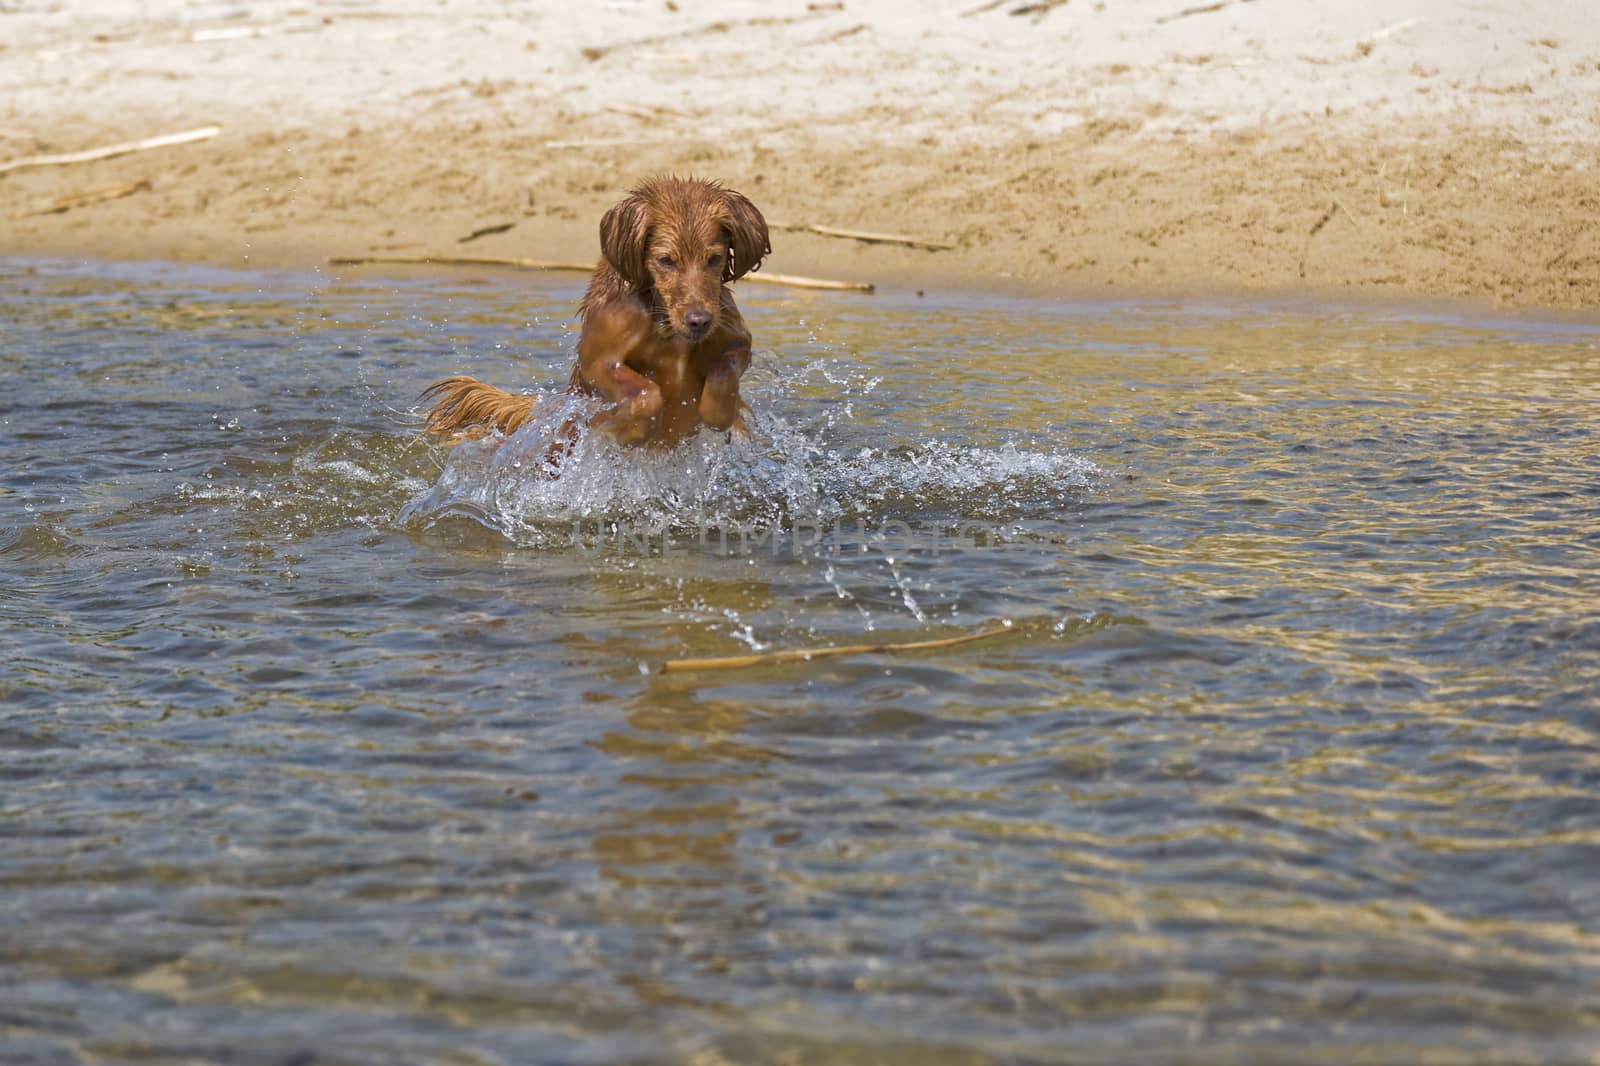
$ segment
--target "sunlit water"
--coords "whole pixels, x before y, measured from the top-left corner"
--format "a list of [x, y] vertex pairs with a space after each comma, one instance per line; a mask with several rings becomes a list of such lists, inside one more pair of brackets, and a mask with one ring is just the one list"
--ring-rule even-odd
[[[451, 371], [557, 395], [571, 359], [575, 279], [349, 278], [10, 262], [0, 275], [0, 1061], [320, 1063], [1596, 1062], [1600, 1040], [1600, 337], [1582, 324], [1387, 310], [805, 295], [745, 286], [739, 298], [758, 340], [749, 438], [704, 437], [672, 456], [628, 454], [586, 439], [554, 479], [542, 467], [548, 419], [506, 441], [446, 448], [417, 439], [419, 390]], [[1005, 634], [960, 647], [704, 673], [659, 673], [662, 660], [866, 641], [930, 640], [1006, 625]]]

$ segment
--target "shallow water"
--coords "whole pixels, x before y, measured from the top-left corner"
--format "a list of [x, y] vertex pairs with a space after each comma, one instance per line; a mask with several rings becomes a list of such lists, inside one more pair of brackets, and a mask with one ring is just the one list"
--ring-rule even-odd
[[[539, 427], [496, 449], [419, 443], [416, 395], [432, 378], [461, 369], [506, 385], [554, 387], [570, 365], [573, 279], [354, 278], [0, 261], [0, 869], [0, 1057], [8, 1062], [485, 1063], [564, 1062], [1578, 1062], [1600, 1056], [1600, 337], [1581, 324], [1395, 310], [740, 293], [758, 341], [751, 437], [639, 461], [588, 440], [557, 481], [541, 474]], [[663, 659], [844, 642], [938, 638], [1004, 624], [1008, 633], [963, 647], [709, 673], [657, 673]]]

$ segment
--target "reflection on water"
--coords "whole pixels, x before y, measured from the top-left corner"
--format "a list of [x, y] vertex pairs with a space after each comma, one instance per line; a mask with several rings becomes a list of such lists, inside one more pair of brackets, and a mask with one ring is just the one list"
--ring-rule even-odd
[[[443, 277], [392, 281], [13, 262], [0, 270], [0, 628], [0, 1044], [8, 1061], [627, 1062], [1592, 1062], [1600, 1052], [1600, 586], [1600, 342], [1586, 325], [1404, 311], [742, 294], [758, 343], [753, 436], [642, 461], [592, 440], [557, 481], [539, 475], [537, 430], [497, 447], [443, 449], [415, 438], [420, 388], [448, 371], [550, 390], [569, 367], [576, 283]], [[1001, 619], [1012, 631], [970, 647], [699, 675], [655, 673], [661, 659], [845, 641], [952, 636]]]

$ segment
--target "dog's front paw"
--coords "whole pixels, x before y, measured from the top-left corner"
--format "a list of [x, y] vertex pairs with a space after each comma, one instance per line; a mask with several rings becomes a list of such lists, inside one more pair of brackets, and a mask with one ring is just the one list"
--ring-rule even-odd
[[642, 444], [654, 438], [660, 429], [662, 412], [662, 399], [658, 389], [639, 390], [625, 397], [614, 407], [597, 415], [591, 422], [591, 426], [605, 430], [621, 443], [627, 445]]
[[699, 401], [699, 414], [704, 423], [718, 430], [729, 430], [739, 419], [741, 404], [739, 389], [739, 373], [730, 368], [713, 373], [707, 379]]

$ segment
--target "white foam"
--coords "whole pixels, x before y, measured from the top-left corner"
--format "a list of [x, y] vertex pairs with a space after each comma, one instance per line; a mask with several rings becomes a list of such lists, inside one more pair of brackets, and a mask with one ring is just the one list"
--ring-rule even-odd
[[398, 523], [425, 529], [447, 516], [465, 517], [496, 530], [520, 545], [553, 546], [562, 543], [576, 523], [613, 522], [660, 530], [702, 530], [727, 525], [785, 530], [797, 524], [818, 528], [844, 518], [999, 517], [1054, 507], [1091, 485], [1100, 472], [1095, 463], [1069, 452], [1005, 443], [991, 447], [947, 444], [937, 440], [891, 449], [840, 446], [830, 439], [843, 435], [831, 411], [811, 432], [795, 428], [778, 413], [785, 406], [781, 383], [750, 393], [754, 409], [747, 414], [748, 435], [705, 431], [674, 450], [624, 449], [604, 434], [582, 432], [558, 468], [545, 458], [571, 418], [581, 424], [600, 406], [592, 399], [561, 394], [550, 397], [534, 420], [509, 437], [495, 435], [453, 446], [438, 481], [403, 507]]

